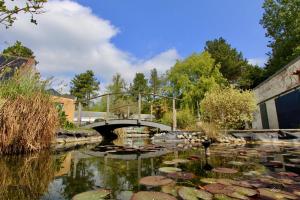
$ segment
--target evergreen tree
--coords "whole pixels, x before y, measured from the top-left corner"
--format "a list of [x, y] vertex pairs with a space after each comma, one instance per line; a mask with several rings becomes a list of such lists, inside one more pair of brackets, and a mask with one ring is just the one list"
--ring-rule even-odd
[[155, 68], [151, 70], [150, 79], [150, 81], [149, 79], [151, 93], [155, 94], [153, 95], [158, 94], [160, 88], [161, 82], [160, 77], [159, 79], [158, 73], [156, 68]]
[[84, 73], [83, 73], [76, 75], [75, 76], [72, 80], [71, 83], [70, 93], [78, 99], [76, 100], [82, 101], [83, 105], [87, 105], [86, 99], [89, 99], [98, 93], [96, 92], [99, 90], [99, 86], [100, 84], [95, 77], [94, 73], [92, 70], [88, 70]]
[[3, 50], [2, 54], [11, 56], [22, 57], [29, 58], [33, 58], [35, 57], [33, 51], [30, 49], [24, 46], [20, 41], [16, 41], [15, 44]]

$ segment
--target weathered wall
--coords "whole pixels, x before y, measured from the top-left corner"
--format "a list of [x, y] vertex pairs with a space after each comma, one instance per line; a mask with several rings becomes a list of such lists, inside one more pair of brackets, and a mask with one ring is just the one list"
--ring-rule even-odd
[[73, 99], [61, 97], [56, 96], [52, 96], [52, 97], [54, 101], [63, 105], [63, 108], [67, 116], [67, 120], [70, 122], [73, 122], [74, 120], [75, 105], [75, 101]]
[[[274, 129], [279, 128], [276, 107], [275, 102], [275, 98], [279, 95], [295, 87], [300, 85], [300, 76], [292, 74], [300, 70], [300, 57], [299, 57], [293, 61], [258, 86], [253, 91], [256, 97], [258, 106], [261, 103], [265, 102], [266, 104], [269, 123], [269, 128]], [[253, 128], [261, 129], [262, 127], [261, 116], [259, 111], [254, 114], [254, 120], [252, 124]]]

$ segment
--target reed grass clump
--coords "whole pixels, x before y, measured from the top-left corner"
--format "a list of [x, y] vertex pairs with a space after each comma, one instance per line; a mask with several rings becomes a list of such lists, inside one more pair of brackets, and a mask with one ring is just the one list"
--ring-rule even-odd
[[25, 72], [19, 72], [11, 79], [0, 83], [0, 99], [2, 99], [0, 107], [0, 154], [14, 154], [34, 152], [50, 147], [53, 138], [54, 138], [56, 129], [58, 128], [59, 122], [57, 111], [51, 99], [50, 95], [47, 94], [46, 89], [46, 83], [40, 80], [38, 76], [30, 70]]

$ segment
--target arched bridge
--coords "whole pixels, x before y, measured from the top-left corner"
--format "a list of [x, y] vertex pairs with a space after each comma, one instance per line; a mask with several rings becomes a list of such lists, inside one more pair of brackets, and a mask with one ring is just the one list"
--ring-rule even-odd
[[[105, 98], [106, 107], [106, 111], [105, 120], [82, 126], [85, 128], [92, 128], [100, 133], [104, 136], [107, 136], [107, 134], [111, 134], [114, 129], [125, 127], [140, 126], [144, 126], [157, 128], [163, 131], [167, 131], [176, 130], [176, 102], [177, 98], [173, 97], [166, 96], [148, 93], [139, 93], [135, 94], [126, 92], [122, 93], [110, 93], [101, 95], [88, 99], [87, 102], [94, 99], [99, 98]], [[142, 100], [147, 101], [148, 96], [158, 97], [163, 98], [167, 100], [171, 100], [172, 110], [172, 127], [163, 124], [157, 123], [152, 121], [153, 111], [153, 107], [151, 101], [150, 104], [150, 120], [142, 119]], [[123, 107], [118, 107], [117, 112], [115, 107], [113, 110], [112, 108], [117, 101], [117, 97], [120, 98], [120, 96], [125, 99], [134, 99], [135, 96], [137, 96], [137, 105], [135, 105], [137, 109], [137, 114], [130, 110], [130, 105], [124, 105], [127, 107], [127, 111], [122, 118], [114, 119], [121, 113], [125, 111], [119, 109]], [[78, 101], [78, 113], [79, 125], [81, 125], [81, 119], [82, 101]], [[149, 105], [149, 103], [144, 105]], [[127, 98], [124, 97], [127, 96]]]
[[110, 119], [109, 121], [105, 121], [93, 123], [94, 124], [85, 125], [84, 128], [91, 128], [102, 134], [102, 135], [109, 134], [115, 129], [125, 127], [132, 127], [136, 126], [138, 127], [143, 126], [157, 128], [161, 130], [162, 131], [171, 131], [172, 129], [172, 127], [162, 124], [150, 121], [139, 120], [135, 119]]

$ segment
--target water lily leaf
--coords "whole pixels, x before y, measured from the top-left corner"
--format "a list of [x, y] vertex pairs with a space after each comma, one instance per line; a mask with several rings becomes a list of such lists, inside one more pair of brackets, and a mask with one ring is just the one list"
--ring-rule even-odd
[[176, 162], [172, 161], [164, 161], [163, 164], [169, 165], [173, 165], [178, 164]]
[[252, 189], [238, 186], [228, 186], [227, 189], [231, 189], [241, 194], [248, 196], [253, 196], [257, 194], [257, 191]]
[[281, 176], [294, 177], [300, 176], [298, 174], [291, 172], [279, 172], [278, 175]]
[[190, 162], [190, 160], [186, 159], [173, 159], [172, 161], [176, 163], [184, 163], [182, 164]]
[[217, 183], [217, 179], [213, 178], [202, 178], [199, 180], [203, 183], [209, 184], [216, 183]]
[[120, 200], [130, 200], [133, 194], [133, 192], [131, 191], [122, 191], [117, 195], [117, 199]]
[[215, 194], [214, 197], [215, 200], [234, 200], [234, 199], [223, 194]]
[[131, 199], [132, 200], [176, 200], [176, 198], [175, 197], [165, 193], [159, 192], [142, 191], [138, 192], [134, 194], [133, 195]]
[[215, 168], [211, 171], [219, 173], [233, 174], [238, 172], [238, 170], [231, 168]]
[[76, 195], [71, 199], [74, 200], [101, 200], [106, 198], [110, 195], [111, 191], [110, 190], [102, 189], [97, 189], [99, 190], [95, 190], [84, 192]]
[[158, 169], [160, 170], [158, 171], [165, 173], [172, 173], [179, 172], [182, 170], [180, 168], [172, 167], [163, 167]]
[[182, 186], [175, 186], [175, 184], [167, 184], [169, 185], [165, 185], [161, 187], [161, 191], [165, 193], [170, 194], [173, 196], [177, 197], [177, 195], [178, 189]]
[[262, 174], [258, 171], [250, 171], [248, 172], [243, 172], [243, 175], [248, 176], [257, 176]]
[[196, 200], [200, 199], [207, 200], [212, 200], [213, 196], [213, 195], [208, 192], [204, 191], [205, 190], [200, 190], [190, 187], [181, 187], [178, 191], [179, 196], [184, 200]]
[[261, 196], [269, 198], [276, 200], [289, 199], [295, 200], [299, 198], [295, 195], [294, 194], [279, 190], [275, 189], [265, 188], [259, 188], [258, 190]]
[[295, 159], [289, 159], [289, 160], [291, 163], [300, 164], [300, 159], [293, 158]]
[[205, 190], [206, 190], [211, 193], [216, 194], [223, 194], [227, 196], [235, 198], [244, 200], [248, 200], [249, 198], [243, 194], [236, 191], [236, 188], [234, 186], [230, 186], [217, 183], [215, 184], [211, 184], [204, 186]]
[[171, 173], [167, 174], [167, 177], [172, 178], [179, 179], [188, 180], [192, 179], [196, 177], [194, 173], [186, 172], [174, 172], [176, 173]]
[[174, 180], [165, 177], [163, 176], [146, 176], [148, 177], [144, 177], [139, 180], [139, 184], [149, 186], [159, 186], [166, 185], [174, 182], [172, 181]]
[[245, 164], [244, 163], [239, 161], [232, 161], [228, 162], [228, 164], [237, 166], [241, 166]]

